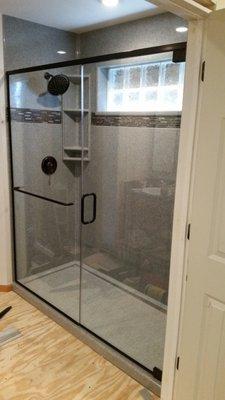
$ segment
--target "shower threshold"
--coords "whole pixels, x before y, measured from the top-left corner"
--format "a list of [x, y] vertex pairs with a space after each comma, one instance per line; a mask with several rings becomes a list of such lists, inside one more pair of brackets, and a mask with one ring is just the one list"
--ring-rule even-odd
[[[86, 264], [83, 264], [82, 269], [95, 276], [100, 278], [105, 281], [117, 287], [135, 297], [154, 307], [164, 313], [168, 312], [167, 311], [167, 305], [166, 305], [147, 295], [121, 282], [116, 279], [109, 276], [93, 268]], [[69, 268], [74, 267], [79, 271], [80, 265], [78, 261], [70, 261], [70, 262], [54, 267], [48, 268], [48, 270], [39, 272], [28, 277], [21, 279], [20, 282], [25, 285], [29, 284], [32, 282], [45, 277], [52, 274], [56, 274], [57, 272], [65, 270]]]
[[[135, 289], [128, 287], [108, 276], [101, 273], [86, 265], [81, 270], [78, 262], [71, 262], [20, 280], [21, 284], [75, 322], [80, 324], [136, 361], [151, 372], [156, 366], [162, 370], [163, 366], [163, 359], [166, 322], [166, 312], [164, 308], [153, 299], [143, 299], [143, 293], [138, 293]], [[80, 278], [80, 269], [82, 276], [82, 281]], [[144, 334], [149, 331], [149, 335]]]
[[15, 292], [52, 319], [57, 323], [95, 351], [101, 355], [110, 362], [122, 370], [142, 385], [158, 396], [160, 396], [161, 390], [161, 383], [151, 374], [149, 370], [121, 351], [91, 331], [70, 318], [46, 300], [42, 299], [38, 294], [33, 292], [30, 288], [24, 286], [22, 282], [13, 282], [13, 289]]

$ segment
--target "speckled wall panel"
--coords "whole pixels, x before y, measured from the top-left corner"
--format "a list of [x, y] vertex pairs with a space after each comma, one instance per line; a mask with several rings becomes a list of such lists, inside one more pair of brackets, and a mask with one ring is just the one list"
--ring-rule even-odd
[[[99, 264], [98, 255], [91, 259], [86, 249], [100, 249], [114, 256], [118, 269], [110, 272], [114, 278], [129, 285], [134, 276], [140, 284], [137, 290], [147, 290], [146, 284], [149, 278], [144, 274], [153, 273], [151, 280], [159, 273], [160, 279], [158, 285], [166, 291], [168, 287], [168, 282], [170, 263], [170, 254], [174, 200], [177, 160], [179, 144], [179, 128], [115, 127], [93, 126], [91, 138], [91, 162], [86, 165], [84, 173], [84, 190], [89, 193], [93, 192], [97, 194], [99, 215], [95, 223], [84, 229], [82, 238], [84, 245], [83, 257], [88, 265]], [[139, 281], [142, 275], [143, 281]], [[130, 267], [126, 269], [125, 264]]]
[[[125, 51], [175, 42], [181, 42], [187, 39], [186, 33], [176, 33], [175, 28], [180, 25], [188, 24], [181, 18], [169, 13], [166, 13], [150, 17], [84, 33], [80, 35], [49, 27], [28, 21], [8, 16], [3, 16], [3, 24], [5, 44], [5, 69], [9, 70], [43, 64], [69, 60], [81, 57], [87, 57], [116, 52]], [[66, 50], [66, 54], [62, 56], [56, 53], [61, 49]]]
[[[80, 218], [79, 209], [79, 196], [80, 174], [80, 164], [67, 164], [62, 162], [62, 128], [60, 124], [32, 123], [12, 121], [13, 172], [15, 187], [22, 187], [24, 190], [66, 203], [74, 202], [77, 206], [65, 207], [47, 202], [43, 200], [15, 192], [15, 206], [17, 258], [18, 267], [17, 274], [19, 279], [36, 272], [40, 269], [47, 269], [73, 260], [76, 245], [79, 241], [79, 222]], [[43, 158], [49, 155], [57, 159], [57, 171], [50, 177], [44, 174], [41, 167]]]
[[81, 34], [81, 53], [82, 57], [88, 57], [110, 53], [120, 52], [149, 47], [178, 42], [182, 42], [187, 40], [187, 33], [177, 33], [175, 29], [177, 26], [184, 25], [188, 23], [181, 18], [170, 13], [165, 13], [159, 15], [125, 23]]
[[[77, 33], [68, 32], [58, 29], [49, 27], [28, 21], [8, 16], [3, 16], [4, 46], [5, 69], [10, 70], [33, 66], [37, 65], [69, 60], [74, 59], [78, 56], [79, 42]], [[65, 50], [67, 53], [63, 55], [56, 54], [58, 50]]]

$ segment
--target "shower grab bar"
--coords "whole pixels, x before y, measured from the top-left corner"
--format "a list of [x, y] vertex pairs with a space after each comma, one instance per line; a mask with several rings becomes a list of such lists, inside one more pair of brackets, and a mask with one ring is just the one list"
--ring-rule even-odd
[[66, 203], [56, 200], [39, 195], [34, 193], [30, 192], [24, 190], [19, 187], [14, 187], [13, 191], [21, 192], [21, 193], [29, 195], [33, 197], [39, 198], [46, 201], [61, 205], [66, 207], [74, 205], [74, 203]]
[[[81, 220], [82, 224], [86, 225], [91, 224], [96, 220], [97, 212], [97, 197], [95, 193], [87, 193], [82, 196], [81, 203]], [[88, 197], [93, 197], [93, 216], [91, 220], [85, 221], [85, 199]]]

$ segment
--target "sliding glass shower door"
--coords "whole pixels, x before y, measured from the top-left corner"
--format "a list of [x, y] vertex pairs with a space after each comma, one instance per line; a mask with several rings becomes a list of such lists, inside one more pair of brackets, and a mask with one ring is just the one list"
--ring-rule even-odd
[[[80, 206], [81, 154], [81, 101], [81, 87], [80, 66], [44, 70], [39, 70], [11, 75], [9, 80], [10, 100], [10, 116], [13, 184], [16, 278], [19, 283], [70, 317], [79, 322], [80, 280]], [[68, 89], [61, 76], [69, 77], [70, 82]], [[66, 89], [65, 94], [59, 94], [57, 90], [62, 93]], [[58, 76], [62, 78], [54, 80]]]
[[[83, 125], [84, 153], [82, 163], [82, 188], [83, 192], [82, 205], [83, 213], [82, 238], [81, 301], [81, 324], [146, 368], [155, 372], [162, 370], [163, 360], [170, 263], [170, 255], [179, 135], [180, 116], [182, 105], [184, 70], [184, 63], [172, 63], [172, 52], [103, 63], [83, 65], [83, 82], [90, 82], [89, 99], [84, 107], [83, 117], [87, 119], [85, 107], [92, 109], [91, 132]], [[85, 150], [90, 154], [86, 158]]]
[[9, 76], [11, 144], [14, 210], [15, 273], [17, 282], [136, 362], [154, 373], [155, 377], [160, 378], [163, 362], [170, 264], [170, 255], [174, 201], [184, 76], [184, 62], [172, 62], [173, 53], [164, 53], [96, 63], [68, 66], [46, 70], [35, 68], [26, 72], [15, 72]]

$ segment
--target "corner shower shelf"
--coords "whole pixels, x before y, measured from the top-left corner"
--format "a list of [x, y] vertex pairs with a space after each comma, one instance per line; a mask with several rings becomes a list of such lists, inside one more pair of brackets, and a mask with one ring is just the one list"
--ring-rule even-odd
[[[66, 157], [64, 156], [63, 160], [66, 161], [82, 161], [82, 157]], [[91, 160], [88, 158], [83, 158], [83, 161], [87, 162]]]
[[[64, 149], [66, 151], [82, 151], [82, 146], [65, 146]], [[90, 149], [87, 147], [83, 147], [83, 151], [87, 151]]]
[[[77, 74], [78, 75], [74, 74], [76, 75], [67, 75], [70, 80], [70, 82], [72, 82], [74, 84], [81, 84], [81, 75]], [[91, 77], [88, 75], [83, 75], [84, 80], [88, 79]]]
[[[78, 114], [82, 112], [82, 110], [80, 109], [64, 109], [63, 111], [66, 113], [78, 113]], [[84, 109], [83, 111], [84, 113], [88, 113], [89, 111], [89, 109]]]
[[[90, 75], [84, 75], [83, 85], [84, 91], [83, 95], [84, 101], [83, 110], [81, 107], [81, 75], [68, 75], [70, 82], [70, 86], [67, 92], [63, 95], [62, 108], [63, 143], [63, 161], [82, 161], [80, 160], [89, 161], [90, 159], [90, 133], [91, 121], [90, 98]], [[83, 138], [81, 137], [83, 132]]]

